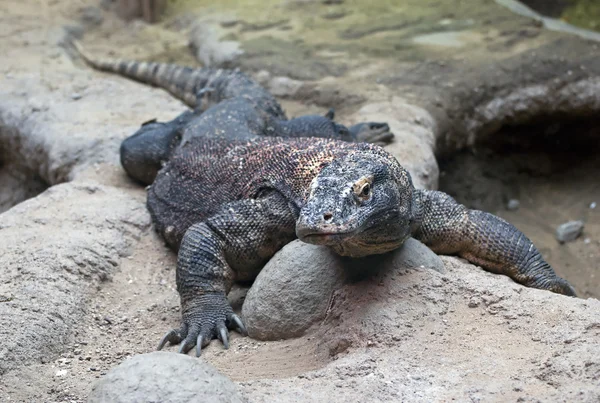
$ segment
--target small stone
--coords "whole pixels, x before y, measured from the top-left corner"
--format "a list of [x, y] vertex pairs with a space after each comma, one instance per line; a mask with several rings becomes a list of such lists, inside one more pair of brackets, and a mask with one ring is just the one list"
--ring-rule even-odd
[[589, 238], [585, 238], [584, 241], [585, 244], [589, 244], [591, 243], [591, 239]]
[[473, 297], [469, 300], [468, 307], [470, 308], [474, 308], [478, 307], [480, 302], [477, 298]]
[[266, 86], [268, 82], [271, 78], [271, 74], [267, 71], [265, 70], [261, 70], [256, 73], [254, 77], [256, 81], [260, 84], [264, 86]]
[[510, 199], [507, 204], [506, 208], [510, 211], [515, 211], [519, 209], [520, 205], [520, 204], [519, 200], [515, 199]]
[[82, 95], [79, 93], [74, 93], [70, 95], [73, 100], [78, 100], [82, 98]]
[[584, 227], [584, 223], [579, 220], [577, 221], [572, 221], [562, 224], [557, 227], [556, 233], [556, 237], [559, 242], [563, 243], [572, 241], [576, 239], [580, 236], [582, 232]]
[[68, 371], [67, 369], [64, 369], [57, 371], [55, 374], [56, 377], [62, 377], [67, 376], [65, 375], [69, 372]]
[[275, 77], [269, 81], [269, 91], [275, 96], [288, 97], [292, 97], [299, 91], [303, 84], [301, 81], [295, 80], [288, 77]]
[[595, 202], [591, 202], [589, 208], [591, 209], [595, 209], [597, 205], [597, 203]]

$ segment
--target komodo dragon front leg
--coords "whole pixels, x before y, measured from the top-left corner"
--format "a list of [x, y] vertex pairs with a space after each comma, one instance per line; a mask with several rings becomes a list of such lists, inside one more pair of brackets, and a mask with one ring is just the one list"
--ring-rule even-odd
[[195, 346], [199, 357], [201, 348], [217, 337], [228, 347], [228, 328], [238, 328], [243, 335], [247, 333], [239, 317], [235, 315], [226, 297], [234, 280], [241, 280], [253, 278], [263, 265], [282, 247], [295, 238], [295, 225], [297, 214], [293, 212], [287, 200], [276, 190], [266, 196], [258, 199], [242, 200], [224, 205], [221, 211], [206, 220], [193, 225], [186, 231], [179, 249], [176, 276], [177, 288], [181, 298], [182, 314], [182, 323], [180, 329], [169, 331], [158, 344], [159, 351], [168, 342], [175, 344], [181, 342], [179, 352], [185, 353]]
[[486, 212], [468, 209], [443, 192], [422, 190], [416, 192], [416, 197], [420, 200], [421, 226], [412, 234], [437, 253], [457, 255], [494, 273], [507, 275], [515, 281], [529, 287], [547, 290], [566, 295], [575, 296], [575, 292], [568, 282], [556, 275], [551, 266], [546, 262], [530, 240], [520, 231], [505, 220]]

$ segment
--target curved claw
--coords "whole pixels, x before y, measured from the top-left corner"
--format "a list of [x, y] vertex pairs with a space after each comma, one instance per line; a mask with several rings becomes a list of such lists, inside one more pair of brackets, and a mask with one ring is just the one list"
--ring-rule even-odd
[[194, 347], [195, 341], [191, 341], [189, 335], [185, 340], [181, 342], [180, 347], [178, 351], [178, 353], [187, 354], [188, 351]]
[[200, 357], [202, 349], [203, 338], [202, 334], [199, 334], [197, 338], [196, 345], [196, 357]]
[[166, 344], [168, 342], [171, 344], [176, 344], [180, 342], [181, 342], [181, 338], [178, 332], [174, 329], [173, 329], [169, 331], [162, 337], [157, 348], [157, 350], [161, 350]]
[[228, 335], [228, 331], [224, 323], [220, 323], [217, 327], [218, 327], [218, 336], [221, 341], [223, 344], [225, 349], [228, 349], [229, 347]]
[[394, 137], [393, 133], [390, 132], [390, 128], [387, 123], [379, 122], [363, 122], [350, 127], [349, 129], [355, 139], [360, 142], [377, 143], [390, 143]]
[[181, 344], [179, 349], [179, 353], [187, 354], [187, 352], [193, 348], [195, 346], [197, 337], [200, 332], [199, 328], [195, 326], [192, 326], [187, 333], [187, 337], [185, 339]]
[[394, 134], [390, 132], [387, 132], [373, 137], [368, 141], [375, 144], [378, 143], [388, 144], [389, 143], [393, 140], [394, 136]]
[[230, 323], [233, 322], [237, 327], [240, 332], [243, 336], [248, 336], [248, 333], [246, 328], [243, 322], [239, 316], [233, 313], [230, 317]]

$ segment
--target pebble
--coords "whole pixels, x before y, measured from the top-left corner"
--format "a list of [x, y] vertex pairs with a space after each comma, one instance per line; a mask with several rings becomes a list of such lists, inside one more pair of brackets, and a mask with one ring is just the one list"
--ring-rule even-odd
[[595, 209], [597, 205], [597, 203], [595, 202], [591, 202], [589, 206], [590, 209]]
[[579, 220], [576, 221], [572, 221], [562, 224], [557, 227], [556, 233], [556, 237], [559, 242], [563, 243], [572, 241], [576, 239], [580, 236], [583, 231], [584, 225], [583, 221]]
[[515, 199], [510, 199], [507, 204], [506, 208], [510, 211], [515, 211], [519, 209], [520, 205], [520, 204], [519, 200]]
[[469, 300], [468, 307], [471, 308], [477, 308], [475, 307], [479, 306], [479, 299], [473, 297]]
[[82, 95], [79, 93], [74, 93], [70, 95], [73, 100], [78, 100], [82, 98]]

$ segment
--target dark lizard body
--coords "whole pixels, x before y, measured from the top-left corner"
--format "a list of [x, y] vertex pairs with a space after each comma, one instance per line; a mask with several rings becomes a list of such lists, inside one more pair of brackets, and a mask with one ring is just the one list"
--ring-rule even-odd
[[[385, 124], [366, 123], [348, 129], [332, 121], [333, 116], [309, 116], [288, 120], [274, 98], [245, 75], [236, 71], [180, 68], [133, 62], [96, 63], [87, 58], [88, 62], [97, 67], [165, 88], [197, 110], [186, 112], [171, 122], [147, 124], [123, 142], [121, 149], [122, 164], [131, 177], [150, 185], [148, 193], [148, 206], [157, 229], [178, 253], [177, 284], [182, 306], [182, 327], [168, 333], [159, 344], [181, 342], [180, 351], [186, 352], [196, 344], [198, 352], [216, 336], [228, 345], [227, 328], [237, 327], [245, 334], [242, 321], [233, 312], [225, 297], [235, 280], [252, 280], [273, 254], [295, 238], [309, 243], [327, 245], [341, 255], [357, 257], [388, 252], [399, 247], [410, 236], [419, 239], [437, 253], [458, 255], [493, 272], [507, 275], [520, 284], [574, 296], [572, 286], [555, 274], [528, 238], [509, 223], [489, 213], [467, 209], [442, 192], [414, 189], [409, 173], [381, 147], [356, 140], [389, 140], [390, 132]], [[201, 99], [209, 93], [210, 105], [203, 105]]]

